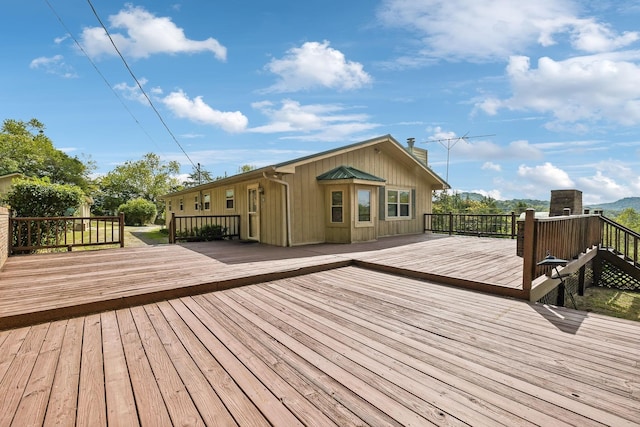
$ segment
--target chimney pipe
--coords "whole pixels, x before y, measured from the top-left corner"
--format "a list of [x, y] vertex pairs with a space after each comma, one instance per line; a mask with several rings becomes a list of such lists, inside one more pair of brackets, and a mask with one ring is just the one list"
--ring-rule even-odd
[[407, 138], [407, 142], [408, 148], [412, 151], [414, 146], [415, 140], [415, 138], [410, 137], [412, 138]]

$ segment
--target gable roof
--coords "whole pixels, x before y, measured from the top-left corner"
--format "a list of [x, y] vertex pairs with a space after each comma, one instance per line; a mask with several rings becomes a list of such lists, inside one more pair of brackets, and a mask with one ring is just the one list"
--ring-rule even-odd
[[377, 177], [371, 174], [364, 172], [352, 167], [348, 166], [340, 166], [318, 176], [316, 179], [322, 181], [352, 179], [368, 181], [385, 182], [386, 180], [382, 178]]
[[249, 179], [253, 179], [264, 176], [266, 174], [290, 174], [295, 173], [296, 167], [352, 151], [364, 148], [378, 145], [388, 147], [390, 152], [399, 157], [404, 159], [409, 163], [416, 167], [441, 186], [441, 188], [436, 187], [435, 189], [445, 189], [450, 188], [449, 184], [415, 156], [411, 153], [389, 134], [351, 144], [322, 152], [272, 165], [239, 174], [172, 193], [160, 197], [175, 196], [192, 192], [198, 189], [203, 189], [216, 187], [224, 185], [228, 185]]

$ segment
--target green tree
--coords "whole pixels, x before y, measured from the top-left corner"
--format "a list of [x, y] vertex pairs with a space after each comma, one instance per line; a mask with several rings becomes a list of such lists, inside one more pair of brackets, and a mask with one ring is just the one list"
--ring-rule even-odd
[[249, 172], [256, 169], [256, 166], [247, 164], [243, 165], [238, 168], [238, 173], [244, 173]]
[[159, 202], [159, 197], [179, 188], [180, 184], [178, 177], [180, 167], [179, 163], [175, 161], [165, 162], [161, 161], [159, 156], [153, 153], [148, 153], [139, 161], [128, 161], [114, 169], [98, 180], [99, 191], [94, 197], [94, 213], [115, 213], [120, 205], [134, 199], [141, 198], [155, 203], [159, 215], [164, 212], [164, 203]]
[[156, 205], [152, 202], [141, 198], [137, 198], [129, 201], [119, 206], [118, 212], [124, 213], [125, 221], [125, 225], [143, 225], [151, 223], [155, 220], [157, 213]]
[[182, 182], [182, 185], [186, 188], [188, 188], [214, 181], [215, 179], [209, 171], [200, 167], [193, 167], [192, 172], [188, 175], [187, 179]]
[[72, 157], [54, 147], [52, 141], [44, 134], [45, 126], [35, 118], [27, 122], [8, 119], [3, 122], [0, 132], [0, 175], [18, 172], [28, 177], [41, 178], [48, 177], [51, 183], [76, 185], [86, 192], [90, 191], [91, 183], [89, 175], [94, 168], [93, 162], [89, 161], [85, 163], [76, 157]]
[[80, 188], [76, 186], [67, 184], [59, 184], [51, 183], [48, 178], [39, 179], [35, 178], [33, 179], [19, 179], [14, 181], [11, 189], [6, 196], [6, 200], [11, 207], [12, 211], [19, 217], [39, 217], [62, 216], [72, 215], [80, 206], [84, 201], [86, 196]]
[[628, 228], [637, 232], [640, 232], [640, 214], [632, 208], [627, 208], [614, 218], [615, 221], [624, 226]]

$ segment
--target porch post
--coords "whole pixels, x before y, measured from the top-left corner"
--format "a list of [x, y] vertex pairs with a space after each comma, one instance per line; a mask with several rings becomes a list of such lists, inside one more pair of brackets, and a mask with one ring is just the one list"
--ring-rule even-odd
[[536, 261], [534, 260], [535, 236], [535, 210], [530, 208], [526, 210], [524, 226], [523, 251], [523, 295], [525, 299], [529, 299], [536, 266]]
[[119, 224], [120, 242], [120, 246], [122, 249], [125, 245], [124, 233], [125, 225], [125, 216], [123, 212], [119, 212]]

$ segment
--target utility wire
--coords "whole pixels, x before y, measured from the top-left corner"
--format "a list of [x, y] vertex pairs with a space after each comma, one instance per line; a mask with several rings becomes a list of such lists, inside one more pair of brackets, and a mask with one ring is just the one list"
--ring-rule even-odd
[[168, 126], [160, 113], [144, 89], [128, 64], [126, 60], [117, 47], [105, 25], [99, 16], [91, 1], [92, 0], [87, 0], [96, 18], [104, 30], [112, 45], [128, 71], [136, 83], [141, 92], [147, 100], [150, 105], [169, 134], [180, 149], [195, 169], [199, 169], [191, 159]]
[[70, 30], [57, 12], [48, 0], [45, 0], [45, 2], [51, 10], [54, 15], [82, 53], [83, 53], [95, 70], [119, 101], [127, 112], [128, 112], [135, 122], [142, 130], [153, 144], [159, 147], [156, 141], [151, 136], [136, 117], [103, 74]]

